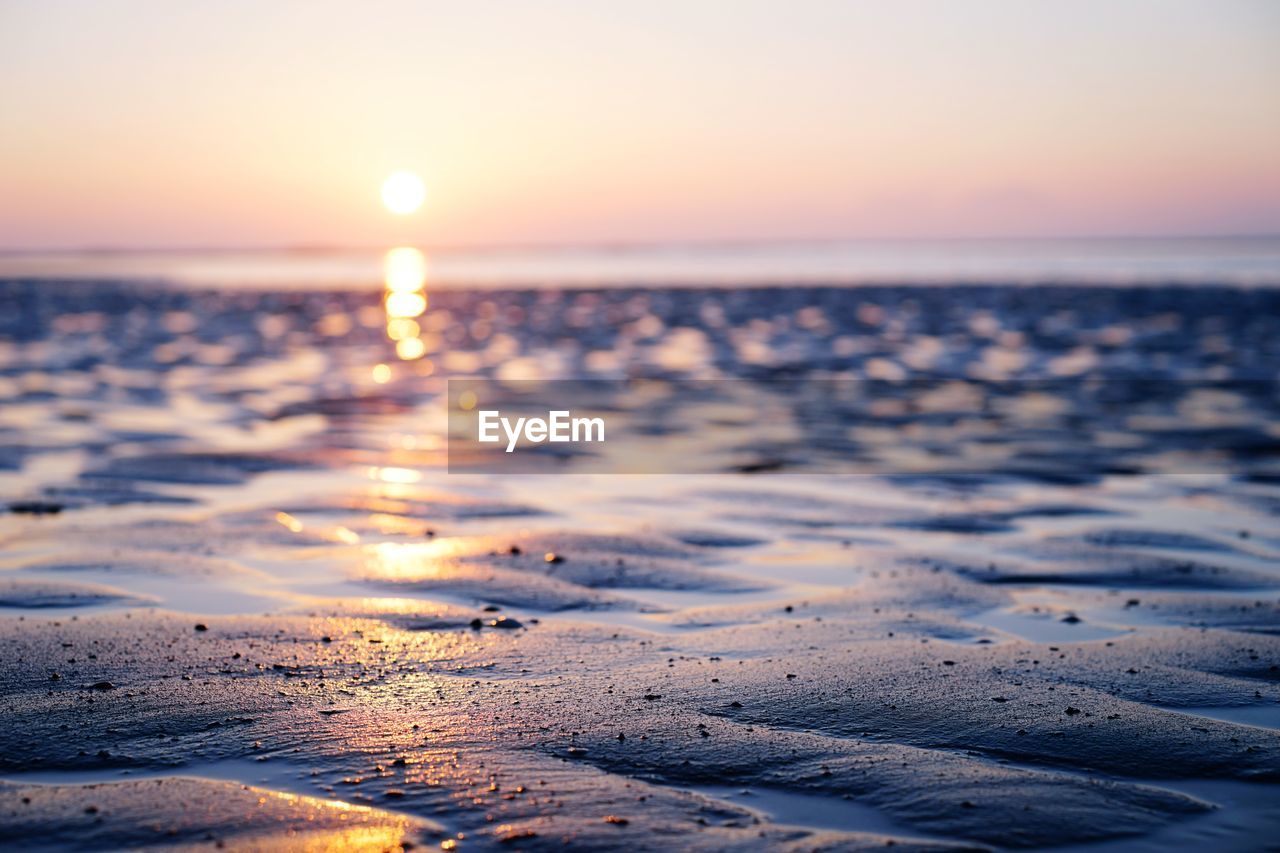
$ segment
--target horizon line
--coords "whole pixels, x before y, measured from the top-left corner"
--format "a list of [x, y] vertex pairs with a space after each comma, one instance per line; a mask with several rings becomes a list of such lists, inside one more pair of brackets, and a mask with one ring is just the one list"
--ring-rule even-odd
[[1151, 241], [1170, 242], [1205, 240], [1280, 240], [1280, 232], [1231, 232], [1227, 233], [1176, 233], [1119, 235], [1111, 234], [1058, 234], [1048, 235], [986, 236], [964, 235], [917, 237], [901, 236], [849, 237], [685, 239], [671, 240], [619, 240], [575, 242], [557, 241], [432, 244], [399, 240], [386, 243], [359, 243], [289, 242], [273, 244], [202, 244], [97, 246], [93, 245], [23, 246], [0, 246], [0, 255], [9, 256], [49, 254], [103, 255], [188, 253], [225, 254], [283, 253], [292, 254], [326, 254], [385, 251], [390, 243], [411, 245], [428, 252], [494, 252], [591, 250], [596, 251], [628, 251], [682, 248], [688, 249], [833, 246], [867, 243], [935, 244], [944, 243], [1042, 243]]

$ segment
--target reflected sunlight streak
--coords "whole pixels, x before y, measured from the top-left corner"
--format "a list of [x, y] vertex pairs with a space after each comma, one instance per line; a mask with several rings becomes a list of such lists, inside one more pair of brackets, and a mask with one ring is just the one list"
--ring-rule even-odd
[[419, 291], [424, 287], [427, 276], [426, 257], [420, 250], [410, 247], [399, 247], [389, 250], [384, 257], [384, 278], [387, 290], [401, 292]]
[[383, 265], [385, 289], [384, 304], [387, 317], [386, 333], [388, 338], [395, 343], [396, 356], [405, 362], [420, 359], [427, 353], [428, 347], [421, 337], [421, 327], [415, 318], [425, 313], [428, 304], [425, 289], [427, 270], [426, 256], [416, 248], [403, 246], [390, 249], [385, 253]]
[[411, 581], [448, 576], [459, 571], [459, 567], [453, 562], [456, 558], [473, 554], [475, 547], [465, 542], [447, 539], [423, 543], [403, 543], [385, 542], [363, 546], [367, 557], [365, 568], [365, 577], [391, 581]]

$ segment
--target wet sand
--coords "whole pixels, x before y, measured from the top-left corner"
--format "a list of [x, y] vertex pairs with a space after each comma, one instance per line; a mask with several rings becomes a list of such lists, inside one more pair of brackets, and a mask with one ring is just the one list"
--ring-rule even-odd
[[[422, 845], [458, 848], [797, 849], [1056, 847], [1097, 850], [1260, 849], [1280, 837], [1280, 406], [1280, 291], [1217, 288], [915, 287], [440, 292], [421, 319], [424, 358], [397, 360], [377, 290], [288, 294], [176, 290], [134, 283], [0, 283], [0, 542], [0, 845], [110, 850], [151, 844], [269, 849]], [[833, 436], [810, 409], [786, 408], [795, 429], [785, 443], [735, 444], [708, 473], [641, 476], [447, 474], [443, 380], [464, 375], [518, 379], [642, 376], [769, 383], [840, 379], [980, 381], [991, 396], [949, 410], [897, 396]], [[830, 465], [870, 461], [870, 474], [830, 475]], [[1125, 387], [1118, 400], [1089, 390]]]

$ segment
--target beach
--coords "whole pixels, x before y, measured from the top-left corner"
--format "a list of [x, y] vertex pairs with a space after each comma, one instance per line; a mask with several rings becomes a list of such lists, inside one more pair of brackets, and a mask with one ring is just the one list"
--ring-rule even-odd
[[[236, 849], [549, 848], [858, 850], [863, 848], [1264, 849], [1280, 832], [1280, 289], [1216, 284], [984, 283], [459, 287], [423, 293], [423, 311], [397, 317], [380, 286], [302, 290], [9, 278], [0, 287], [0, 588], [0, 842], [28, 849], [224, 845]], [[599, 453], [541, 455], [520, 471], [450, 449], [447, 407], [452, 379], [494, 383], [591, 381], [573, 399], [609, 413], [636, 445], [609, 436]]]

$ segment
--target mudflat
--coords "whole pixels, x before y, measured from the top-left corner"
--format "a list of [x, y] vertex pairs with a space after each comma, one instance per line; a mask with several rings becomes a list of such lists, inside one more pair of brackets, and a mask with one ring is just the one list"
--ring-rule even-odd
[[[1280, 324], [1280, 292], [1219, 287], [839, 287], [445, 291], [431, 294], [412, 359], [397, 358], [379, 291], [295, 292], [184, 290], [140, 284], [0, 281], [0, 808], [0, 843], [89, 849], [220, 844], [239, 849], [354, 847], [717, 849], [1003, 848], [1256, 849], [1280, 836]], [[673, 389], [662, 427], [677, 441], [687, 423], [680, 382], [734, 380], [736, 393], [698, 473], [596, 476], [566, 456], [541, 474], [447, 473], [445, 379], [660, 379]], [[784, 390], [829, 382], [879, 383], [863, 406]], [[777, 429], [764, 436], [729, 429], [745, 407]]]

